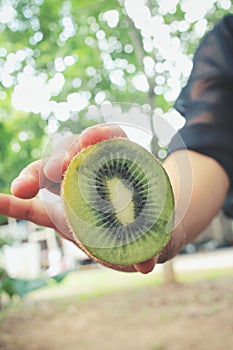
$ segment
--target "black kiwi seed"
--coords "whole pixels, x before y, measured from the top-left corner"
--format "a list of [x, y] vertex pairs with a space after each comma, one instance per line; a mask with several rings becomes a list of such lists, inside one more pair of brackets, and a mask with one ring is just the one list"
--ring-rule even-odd
[[174, 202], [171, 186], [166, 173], [161, 165], [147, 150], [135, 143], [126, 139], [111, 139], [96, 144], [87, 148], [74, 158], [66, 172], [62, 187], [62, 196], [68, 222], [75, 237], [80, 244], [95, 260], [118, 265], [130, 265], [144, 261], [154, 256], [161, 251], [168, 241], [172, 230]]

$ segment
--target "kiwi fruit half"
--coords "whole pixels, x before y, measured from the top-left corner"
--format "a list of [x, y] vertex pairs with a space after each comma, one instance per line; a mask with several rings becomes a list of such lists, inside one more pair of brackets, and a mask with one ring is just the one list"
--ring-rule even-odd
[[124, 138], [115, 138], [99, 142], [86, 148], [73, 158], [65, 174], [62, 185], [62, 196], [67, 220], [78, 246], [82, 248], [90, 257], [99, 262], [121, 266], [128, 266], [145, 261], [158, 254], [169, 241], [173, 225], [174, 198], [169, 179], [163, 167], [153, 155], [141, 146], [136, 143]]

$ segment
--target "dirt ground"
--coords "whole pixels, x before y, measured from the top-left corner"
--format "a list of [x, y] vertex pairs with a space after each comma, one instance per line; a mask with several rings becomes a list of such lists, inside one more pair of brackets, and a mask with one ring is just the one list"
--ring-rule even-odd
[[173, 285], [163, 285], [143, 288], [135, 290], [125, 291], [108, 296], [84, 300], [77, 299], [33, 303], [14, 311], [9, 312], [0, 325], [0, 349], [7, 350], [85, 350], [93, 349], [100, 350], [178, 350], [212, 350], [233, 349], [233, 277], [222, 277], [214, 281], [203, 281]]

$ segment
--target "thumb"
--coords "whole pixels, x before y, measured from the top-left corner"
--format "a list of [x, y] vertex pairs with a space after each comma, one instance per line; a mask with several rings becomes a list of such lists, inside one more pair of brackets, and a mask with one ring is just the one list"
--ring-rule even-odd
[[98, 125], [91, 128], [86, 129], [80, 136], [79, 141], [79, 145], [80, 149], [84, 149], [91, 145], [95, 144], [102, 141], [109, 139], [120, 137], [126, 138], [127, 136], [123, 130], [120, 127], [116, 125], [108, 125], [102, 124], [104, 125]]
[[52, 154], [45, 166], [44, 170], [45, 176], [50, 180], [57, 183], [61, 182], [62, 175], [66, 170], [73, 157], [89, 146], [95, 144], [104, 140], [119, 137], [127, 137], [125, 133], [119, 126], [115, 125], [104, 125], [99, 125], [89, 128], [85, 129], [81, 135], [74, 135], [64, 142], [63, 141]]

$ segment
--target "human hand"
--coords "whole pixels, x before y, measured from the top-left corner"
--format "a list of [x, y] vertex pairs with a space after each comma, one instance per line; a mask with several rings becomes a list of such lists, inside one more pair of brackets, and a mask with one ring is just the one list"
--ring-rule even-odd
[[[40, 189], [45, 188], [51, 192], [56, 194], [60, 194], [60, 188], [63, 175], [67, 168], [72, 158], [83, 149], [90, 145], [106, 139], [117, 137], [127, 137], [121, 128], [114, 126], [101, 125], [87, 129], [80, 135], [73, 135], [68, 137], [54, 150], [49, 158], [39, 160], [32, 163], [22, 170], [18, 177], [12, 182], [11, 189], [13, 195], [0, 194], [0, 213], [18, 219], [23, 219], [28, 220], [36, 224], [53, 228], [64, 238], [76, 243], [67, 225], [63, 208], [60, 203], [44, 203], [41, 199], [36, 196]], [[127, 272], [138, 271], [142, 273], [146, 273], [151, 272], [157, 262], [164, 262], [174, 256], [184, 244], [185, 238], [181, 225], [177, 225], [168, 244], [160, 254], [153, 258], [141, 263], [126, 267], [120, 269]], [[107, 263], [107, 266], [116, 269], [120, 268]]]

